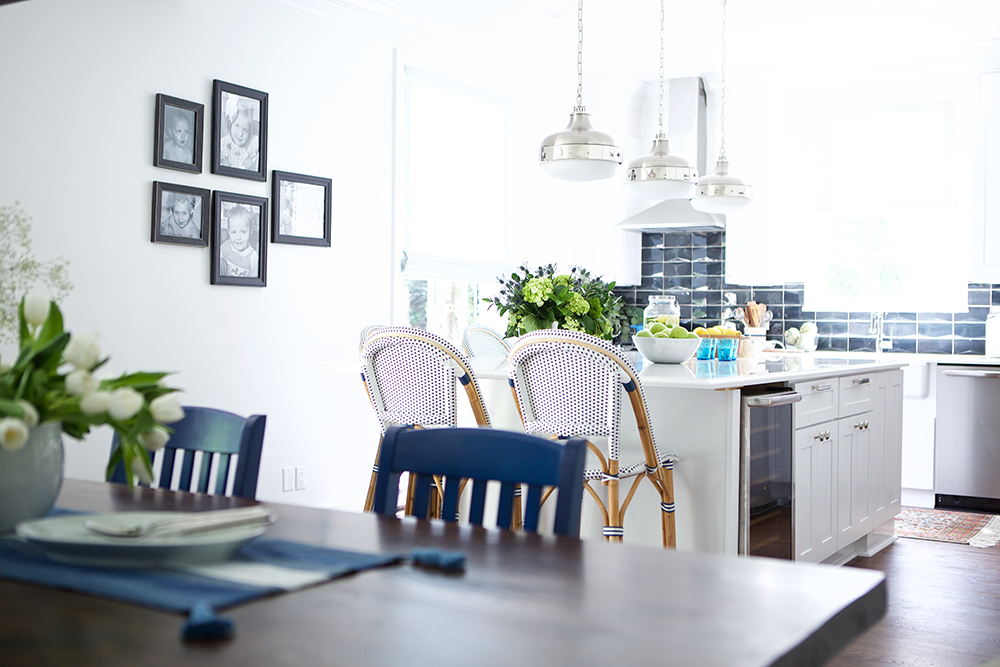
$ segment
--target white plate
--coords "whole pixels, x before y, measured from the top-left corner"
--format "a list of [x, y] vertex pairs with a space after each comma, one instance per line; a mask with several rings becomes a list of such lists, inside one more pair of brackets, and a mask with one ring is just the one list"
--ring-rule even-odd
[[[24, 521], [16, 526], [16, 534], [53, 560], [78, 565], [139, 568], [167, 567], [219, 562], [227, 560], [245, 543], [263, 534], [267, 526], [242, 526], [188, 535], [155, 537], [112, 537], [96, 534], [84, 527], [84, 521], [97, 515], [80, 514]], [[100, 515], [105, 522], [141, 523], [150, 522], [186, 514], [175, 512], [128, 512]]]

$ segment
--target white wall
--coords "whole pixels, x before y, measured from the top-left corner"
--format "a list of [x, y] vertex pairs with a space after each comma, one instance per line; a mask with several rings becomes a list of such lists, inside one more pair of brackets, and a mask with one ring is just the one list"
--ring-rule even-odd
[[[432, 33], [396, 28], [391, 17], [351, 10], [350, 3], [288, 3], [277, 0], [30, 0], [0, 7], [0, 204], [19, 203], [33, 218], [34, 250], [39, 258], [67, 257], [75, 289], [62, 305], [69, 330], [100, 332], [103, 351], [112, 357], [107, 371], [170, 370], [172, 384], [185, 390], [184, 402], [268, 417], [258, 498], [319, 506], [361, 507], [379, 433], [357, 373], [357, 333], [364, 324], [390, 321], [392, 209], [393, 48], [430, 48], [457, 63], [466, 59], [461, 47]], [[269, 197], [271, 184], [210, 174], [210, 121], [206, 126], [203, 174], [198, 175], [152, 167], [155, 94], [162, 93], [204, 104], [210, 119], [213, 78], [269, 93], [268, 168], [327, 177], [333, 180], [333, 248], [269, 245], [266, 289], [209, 285], [209, 250], [149, 243], [152, 181]], [[620, 181], [570, 185], [548, 180], [537, 169], [535, 151], [543, 136], [563, 128], [575, 98], [575, 63], [568, 57], [566, 71], [504, 69], [507, 80], [484, 80], [483, 87], [501, 86], [514, 97], [512, 203], [517, 229], [536, 236], [532, 261], [576, 262], [614, 278], [591, 250], [600, 245], [590, 233], [620, 220]], [[73, 478], [102, 479], [112, 432], [103, 426], [81, 443], [66, 442], [66, 475]], [[599, 130], [629, 132], [627, 116], [587, 97]], [[287, 493], [280, 490], [280, 467], [306, 465], [308, 490]], [[552, 92], [553, 75], [566, 85]]]
[[[18, 202], [33, 217], [35, 254], [40, 258], [66, 256], [75, 289], [63, 305], [69, 330], [100, 332], [103, 351], [111, 356], [109, 371], [170, 369], [187, 402], [268, 417], [258, 497], [302, 504], [341, 505], [363, 496], [378, 434], [357, 375], [357, 333], [361, 324], [388, 319], [390, 180], [379, 178], [391, 153], [391, 45], [370, 35], [266, 0], [137, 2], [32, 0], [0, 8], [0, 202]], [[209, 115], [214, 77], [270, 93], [268, 168], [333, 178], [333, 248], [270, 245], [266, 289], [209, 285], [208, 249], [149, 243], [152, 182], [159, 181], [269, 197], [271, 184], [210, 175], [209, 122], [202, 175], [152, 167], [155, 94], [163, 93], [204, 104]], [[66, 442], [66, 476], [101, 479], [112, 432], [107, 427], [96, 430], [85, 443]], [[303, 464], [307, 469], [307, 491], [281, 493], [279, 467]], [[323, 363], [345, 365], [351, 372], [319, 372]]]

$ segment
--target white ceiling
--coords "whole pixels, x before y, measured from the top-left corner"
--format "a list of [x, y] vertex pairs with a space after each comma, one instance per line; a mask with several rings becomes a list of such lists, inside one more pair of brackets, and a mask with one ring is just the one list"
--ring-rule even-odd
[[[728, 3], [727, 66], [820, 68], [845, 65], [939, 60], [957, 55], [996, 55], [1000, 50], [1000, 0], [732, 0]], [[568, 70], [575, 71], [577, 28], [577, 3], [571, 0], [374, 0], [422, 22], [427, 21], [476, 39], [485, 52], [509, 53], [550, 62], [566, 62]], [[584, 7], [584, 69], [586, 77], [631, 76], [651, 81], [658, 78], [659, 0], [588, 0]], [[721, 57], [722, 0], [666, 0], [666, 78], [717, 74]]]

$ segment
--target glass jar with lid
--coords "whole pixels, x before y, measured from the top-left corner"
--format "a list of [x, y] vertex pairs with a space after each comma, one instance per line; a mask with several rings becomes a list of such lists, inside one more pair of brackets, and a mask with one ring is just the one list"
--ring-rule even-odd
[[643, 313], [643, 326], [647, 329], [655, 322], [659, 322], [673, 326], [679, 324], [680, 310], [673, 295], [653, 295], [648, 298], [648, 304]]

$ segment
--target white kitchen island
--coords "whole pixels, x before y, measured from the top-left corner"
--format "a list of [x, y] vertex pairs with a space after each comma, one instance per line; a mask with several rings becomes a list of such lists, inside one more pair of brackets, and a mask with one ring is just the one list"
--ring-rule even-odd
[[[899, 453], [902, 406], [902, 371], [907, 362], [897, 357], [859, 358], [848, 355], [784, 353], [726, 362], [690, 360], [680, 365], [637, 364], [658, 448], [681, 456], [674, 469], [678, 549], [733, 554], [738, 552], [740, 477], [739, 467], [741, 390], [758, 385], [776, 385], [791, 388], [805, 396], [795, 409], [794, 426], [796, 438], [793, 460], [796, 559], [809, 561], [844, 562], [858, 553], [871, 553], [892, 540], [880, 535], [899, 509]], [[494, 427], [520, 430], [521, 425], [507, 381], [506, 364], [501, 360], [473, 359], [474, 365]], [[643, 483], [628, 509], [624, 522], [626, 543], [660, 546], [658, 498], [649, 484]], [[601, 540], [601, 519], [594, 503], [585, 497], [581, 536]], [[623, 406], [623, 438], [638, 440], [635, 423], [627, 404]]]

